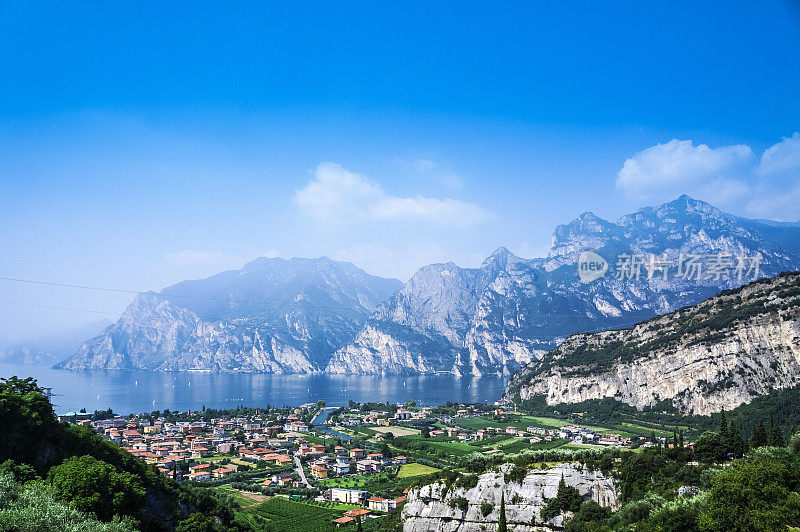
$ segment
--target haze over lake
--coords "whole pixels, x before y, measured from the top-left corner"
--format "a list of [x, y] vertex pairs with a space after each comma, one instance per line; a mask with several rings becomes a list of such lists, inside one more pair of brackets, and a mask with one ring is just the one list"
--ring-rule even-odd
[[39, 380], [40, 385], [52, 388], [57, 414], [84, 408], [89, 411], [111, 408], [121, 414], [158, 410], [194, 410], [203, 408], [234, 408], [238, 405], [253, 407], [272, 405], [296, 405], [324, 400], [331, 406], [346, 405], [348, 400], [402, 403], [413, 400], [420, 404], [438, 405], [449, 401], [466, 402], [493, 402], [499, 399], [507, 380], [499, 377], [461, 378], [450, 375], [420, 376], [390, 376], [243, 374], [191, 373], [133, 371], [73, 371], [55, 370], [47, 366], [0, 364], [0, 377], [31, 376]]

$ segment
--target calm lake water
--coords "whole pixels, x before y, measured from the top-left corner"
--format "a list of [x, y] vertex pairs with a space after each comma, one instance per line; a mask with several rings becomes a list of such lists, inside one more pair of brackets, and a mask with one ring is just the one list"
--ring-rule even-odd
[[85, 408], [89, 411], [111, 408], [117, 413], [124, 414], [165, 409], [174, 410], [201, 409], [203, 405], [210, 408], [234, 408], [238, 405], [253, 407], [272, 405], [294, 405], [325, 400], [329, 406], [342, 406], [351, 399], [358, 402], [372, 401], [397, 403], [413, 400], [422, 405], [438, 405], [449, 401], [466, 402], [493, 402], [499, 399], [508, 380], [496, 377], [470, 378], [447, 375], [423, 376], [278, 375], [258, 374], [162, 373], [139, 371], [73, 371], [55, 370], [47, 366], [0, 364], [0, 377], [19, 376], [37, 378], [41, 386], [51, 387], [57, 414]]

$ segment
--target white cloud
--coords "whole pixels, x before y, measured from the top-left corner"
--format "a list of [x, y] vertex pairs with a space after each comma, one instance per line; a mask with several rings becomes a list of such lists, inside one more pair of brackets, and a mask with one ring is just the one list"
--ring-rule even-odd
[[795, 133], [763, 151], [760, 159], [754, 158], [752, 149], [744, 144], [712, 148], [703, 144], [694, 146], [691, 140], [674, 140], [647, 148], [626, 160], [616, 179], [616, 186], [630, 198], [654, 203], [670, 200], [683, 193], [706, 201], [734, 213], [754, 217], [793, 221], [800, 218], [800, 133]]
[[785, 137], [778, 143], [767, 149], [762, 156], [758, 169], [758, 173], [765, 176], [794, 172], [796, 175], [800, 170], [800, 132], [796, 132], [790, 137]]
[[478, 223], [488, 218], [489, 214], [475, 204], [451, 198], [432, 198], [423, 196], [403, 197], [388, 195], [378, 183], [374, 183], [364, 176], [349, 171], [338, 164], [327, 162], [319, 165], [315, 171], [312, 181], [295, 193], [295, 204], [309, 215], [326, 222], [349, 222], [361, 220], [413, 220], [433, 222], [440, 224], [464, 227]]
[[771, 188], [767, 190], [761, 190], [753, 194], [752, 199], [746, 204], [746, 211], [748, 215], [755, 217], [780, 220], [785, 221], [800, 221], [800, 181], [787, 189], [779, 189]]
[[738, 168], [752, 159], [752, 149], [745, 145], [726, 146], [714, 149], [704, 144], [694, 146], [691, 140], [682, 140], [674, 139], [664, 144], [658, 144], [639, 152], [625, 161], [616, 181], [617, 188], [621, 189], [631, 198], [642, 200], [662, 199], [665, 194], [670, 196], [681, 193], [688, 192], [687, 188], [701, 187], [715, 181], [726, 189], [741, 190], [741, 184], [738, 180], [727, 178], [724, 174], [737, 173]]

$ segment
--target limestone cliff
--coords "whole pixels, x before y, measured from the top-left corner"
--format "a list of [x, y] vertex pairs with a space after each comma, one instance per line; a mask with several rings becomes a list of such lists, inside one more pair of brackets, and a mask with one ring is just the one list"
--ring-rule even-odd
[[[584, 500], [594, 500], [602, 505], [617, 509], [618, 502], [613, 478], [607, 477], [598, 471], [590, 472], [572, 464], [564, 464], [545, 470], [530, 470], [522, 482], [506, 482], [504, 474], [512, 467], [508, 463], [496, 471], [491, 471], [481, 474], [475, 487], [449, 489], [441, 482], [411, 489], [402, 512], [403, 532], [472, 532], [497, 530], [501, 498], [505, 499], [505, 513], [509, 528], [517, 532], [528, 532], [536, 530], [547, 530], [562, 525], [562, 516], [556, 517], [546, 523], [542, 523], [539, 516], [546, 503], [545, 499], [555, 497], [562, 475], [567, 485], [577, 488]], [[450, 502], [463, 497], [468, 502], [465, 510]], [[492, 511], [484, 516], [481, 507], [482, 503], [492, 504]]]
[[527, 366], [514, 375], [505, 394], [507, 398], [517, 401], [543, 396], [548, 404], [571, 403], [610, 397], [639, 408], [667, 400], [682, 412], [702, 415], [736, 407], [770, 391], [800, 384], [800, 273], [788, 273], [755, 282], [735, 290], [725, 291], [700, 304], [646, 321], [628, 329], [573, 335], [537, 363]]

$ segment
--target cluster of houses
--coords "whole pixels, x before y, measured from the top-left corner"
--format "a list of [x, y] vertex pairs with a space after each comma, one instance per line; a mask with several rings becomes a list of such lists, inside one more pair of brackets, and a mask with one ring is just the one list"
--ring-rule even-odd
[[[88, 424], [125, 450], [148, 463], [156, 465], [163, 474], [179, 481], [186, 480], [202, 481], [226, 477], [240, 470], [242, 465], [251, 466], [264, 463], [274, 466], [292, 466], [296, 457], [306, 464], [311, 477], [319, 479], [352, 474], [361, 475], [382, 472], [387, 465], [407, 463], [405, 456], [385, 457], [380, 453], [357, 448], [334, 447], [333, 452], [326, 452], [326, 445], [309, 443], [306, 438], [310, 427], [292, 414], [282, 419], [265, 422], [250, 418], [213, 419], [208, 422], [199, 421], [171, 423], [161, 417], [153, 422], [143, 419], [118, 417], [92, 422], [88, 419], [76, 420], [81, 424]], [[294, 474], [284, 472], [272, 475], [262, 482], [262, 486], [280, 486], [303, 487]], [[205, 458], [213, 454], [229, 457], [223, 464], [215, 464]], [[405, 416], [407, 411], [398, 411], [398, 415]]]
[[423, 419], [429, 416], [431, 410], [428, 406], [411, 411], [405, 408], [398, 408], [394, 413], [385, 411], [371, 411], [365, 414], [358, 411], [350, 411], [339, 423], [344, 426], [357, 426], [366, 425], [389, 426], [398, 421], [405, 421], [419, 419]]
[[313, 452], [322, 455], [314, 458], [309, 464], [309, 469], [313, 477], [320, 479], [328, 478], [331, 471], [338, 476], [342, 476], [352, 473], [362, 474], [379, 473], [387, 466], [393, 464], [403, 465], [407, 460], [403, 455], [392, 458], [385, 457], [379, 452], [368, 453], [365, 449], [356, 448], [350, 449], [340, 446], [335, 446], [333, 454], [322, 454], [325, 450], [324, 446], [313, 446], [322, 448]]
[[385, 513], [395, 510], [401, 503], [405, 501], [408, 489], [405, 489], [402, 496], [393, 499], [389, 499], [375, 496], [371, 497], [369, 493], [363, 490], [339, 488], [331, 488], [326, 495], [329, 500], [349, 504], [365, 506], [370, 509], [359, 508], [346, 512], [343, 517], [334, 520], [333, 523], [337, 526], [345, 526], [350, 525], [359, 518], [368, 519], [375, 516], [370, 514], [372, 511]]
[[[157, 466], [162, 473], [176, 480], [191, 480], [200, 481], [225, 477], [238, 471], [242, 464], [264, 462], [277, 466], [291, 465], [293, 460], [291, 455], [296, 447], [301, 454], [308, 452], [309, 446], [300, 433], [308, 430], [308, 426], [291, 414], [278, 422], [268, 423], [249, 418], [213, 419], [208, 422], [201, 421], [172, 423], [160, 418], [152, 422], [145, 419], [129, 419], [118, 417], [92, 422], [86, 419], [76, 421], [81, 424], [88, 424], [134, 456]], [[200, 460], [212, 454], [221, 454], [240, 459], [237, 463], [226, 459], [227, 464], [217, 466]]]
[[528, 438], [531, 444], [560, 439], [566, 439], [576, 443], [585, 443], [609, 446], [630, 446], [632, 441], [617, 434], [600, 434], [588, 428], [570, 424], [557, 429], [549, 429], [531, 426], [520, 428], [515, 426], [499, 427], [490, 426], [473, 432], [467, 432], [463, 428], [450, 426], [430, 431], [430, 437], [446, 436], [450, 438], [456, 438], [460, 441], [481, 441], [502, 434], [520, 438]]

